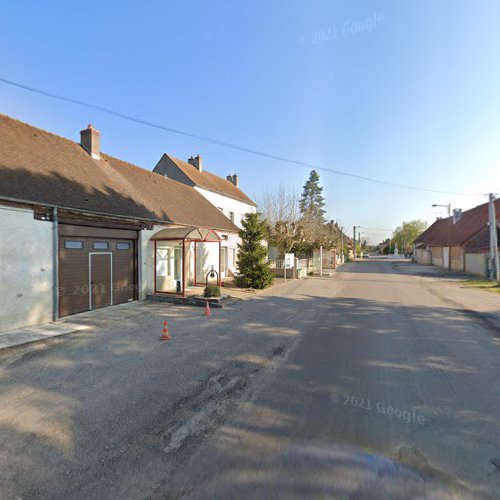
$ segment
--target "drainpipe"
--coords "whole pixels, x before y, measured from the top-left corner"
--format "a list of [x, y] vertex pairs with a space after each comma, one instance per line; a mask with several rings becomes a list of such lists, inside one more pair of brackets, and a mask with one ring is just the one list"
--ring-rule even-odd
[[53, 319], [54, 321], [58, 320], [59, 316], [59, 253], [58, 220], [58, 210], [56, 206], [53, 209]]

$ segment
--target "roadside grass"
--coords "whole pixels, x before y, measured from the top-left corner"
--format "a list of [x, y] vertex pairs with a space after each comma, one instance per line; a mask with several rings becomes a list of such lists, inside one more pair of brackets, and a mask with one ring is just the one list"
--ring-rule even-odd
[[485, 290], [497, 293], [500, 293], [500, 285], [497, 283], [492, 281], [484, 280], [467, 280], [463, 282], [464, 285], [472, 288], [476, 288]]

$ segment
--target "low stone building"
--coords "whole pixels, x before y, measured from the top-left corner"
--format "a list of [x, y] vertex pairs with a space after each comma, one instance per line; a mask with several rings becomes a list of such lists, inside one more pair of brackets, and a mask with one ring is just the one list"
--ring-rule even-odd
[[[415, 240], [415, 248], [414, 255], [416, 262], [427, 265], [431, 264], [452, 271], [458, 271], [487, 277], [489, 266], [489, 237], [488, 204], [486, 203], [466, 211], [454, 210], [453, 216], [437, 220]], [[495, 200], [495, 205], [497, 220], [497, 232], [500, 219], [500, 200]]]

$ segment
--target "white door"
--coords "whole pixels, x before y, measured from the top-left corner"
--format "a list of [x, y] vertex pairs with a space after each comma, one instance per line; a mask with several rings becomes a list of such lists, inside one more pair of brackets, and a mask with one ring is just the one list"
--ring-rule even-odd
[[449, 269], [449, 257], [450, 259], [449, 251], [449, 247], [443, 247], [443, 267], [447, 269]]
[[228, 248], [226, 247], [221, 247], [221, 271], [222, 277], [226, 277], [227, 276], [228, 264]]

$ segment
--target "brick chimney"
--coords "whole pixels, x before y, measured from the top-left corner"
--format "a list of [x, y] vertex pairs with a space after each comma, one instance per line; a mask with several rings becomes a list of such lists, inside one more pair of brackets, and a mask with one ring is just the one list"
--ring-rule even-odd
[[199, 155], [198, 154], [195, 158], [191, 157], [188, 159], [188, 163], [189, 163], [195, 167], [198, 171], [203, 172], [202, 163], [202, 157]]
[[81, 146], [90, 154], [93, 159], [100, 160], [100, 132], [96, 129], [89, 123], [88, 127], [80, 132], [81, 136]]
[[232, 183], [237, 187], [239, 187], [239, 178], [237, 174], [232, 174], [234, 175], [229, 175], [225, 178], [230, 182]]

